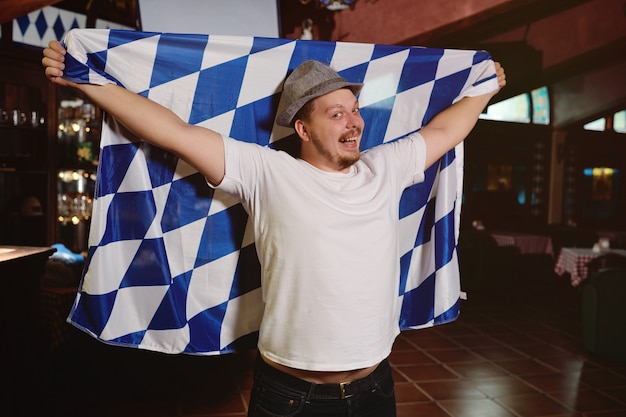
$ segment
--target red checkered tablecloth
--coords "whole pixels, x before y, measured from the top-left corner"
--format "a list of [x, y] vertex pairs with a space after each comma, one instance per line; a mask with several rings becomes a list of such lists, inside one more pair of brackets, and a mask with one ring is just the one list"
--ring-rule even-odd
[[511, 232], [499, 232], [493, 231], [491, 235], [499, 246], [516, 246], [519, 250], [520, 254], [547, 254], [553, 256], [553, 247], [551, 239], [549, 236], [527, 234]]
[[588, 276], [588, 271], [587, 264], [596, 257], [610, 253], [620, 254], [621, 255], [626, 256], [626, 250], [615, 249], [596, 252], [589, 248], [562, 248], [555, 266], [555, 273], [558, 275], [569, 273], [571, 277], [571, 285], [575, 287], [580, 285]]

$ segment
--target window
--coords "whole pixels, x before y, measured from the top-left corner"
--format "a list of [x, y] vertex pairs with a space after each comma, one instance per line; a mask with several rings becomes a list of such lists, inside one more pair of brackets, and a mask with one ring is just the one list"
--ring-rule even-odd
[[480, 119], [526, 123], [530, 123], [530, 99], [528, 94], [525, 93], [494, 104], [487, 107], [486, 112], [480, 115]]
[[595, 131], [604, 131], [606, 128], [606, 118], [602, 118], [588, 123], [584, 125], [584, 129], [586, 130]]
[[613, 129], [615, 132], [622, 133], [626, 133], [626, 110], [622, 110], [622, 111], [615, 113], [613, 121]]
[[549, 92], [547, 87], [543, 86], [528, 93], [524, 93], [494, 104], [488, 106], [485, 112], [480, 117], [481, 119], [522, 123], [531, 123], [531, 116], [533, 124], [550, 125], [550, 111]]
[[612, 126], [612, 131], [619, 133], [626, 133], [626, 110], [621, 110], [608, 117], [597, 119], [584, 125], [584, 130], [599, 131], [603, 131], [607, 130], [607, 126]]

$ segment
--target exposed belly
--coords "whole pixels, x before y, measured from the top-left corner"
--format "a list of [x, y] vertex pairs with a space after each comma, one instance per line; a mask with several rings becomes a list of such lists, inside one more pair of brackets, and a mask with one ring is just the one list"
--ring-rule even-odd
[[318, 384], [336, 384], [349, 382], [363, 378], [370, 374], [378, 365], [378, 364], [371, 366], [371, 367], [347, 371], [330, 372], [326, 371], [311, 371], [298, 369], [285, 366], [274, 362], [263, 356], [262, 357], [264, 361], [271, 366], [285, 373], [296, 377], [306, 381]]

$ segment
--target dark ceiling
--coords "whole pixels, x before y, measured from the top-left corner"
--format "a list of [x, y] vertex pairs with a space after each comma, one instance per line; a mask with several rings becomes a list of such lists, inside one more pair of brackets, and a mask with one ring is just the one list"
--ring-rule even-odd
[[[497, 60], [503, 63], [507, 72], [508, 85], [496, 98], [500, 100], [548, 84], [551, 94], [553, 127], [561, 128], [581, 124], [626, 108], [626, 0], [479, 0], [455, 1], [421, 0], [417, 2], [410, 0], [362, 0], [351, 13], [341, 12], [336, 19], [335, 37], [348, 41], [392, 43], [448, 48], [486, 49]], [[375, 41], [369, 36], [378, 36]]]
[[[552, 122], [555, 127], [562, 128], [583, 123], [626, 108], [626, 0], [463, 0], [442, 2], [435, 0], [359, 0], [353, 9], [335, 13], [332, 36], [336, 40], [419, 45], [433, 47], [485, 49], [506, 66], [509, 84], [498, 97], [502, 99], [544, 85], [550, 86], [552, 105]], [[137, 25], [139, 12], [136, 0], [92, 0], [88, 1], [68, 0], [0, 0], [0, 23], [6, 23], [15, 18], [49, 5], [75, 10], [84, 7], [92, 17], [106, 15], [106, 19], [131, 26]], [[308, 2], [300, 0], [280, 0], [281, 20], [286, 21]], [[419, 20], [422, 16], [431, 18], [428, 25]], [[111, 5], [118, 5], [117, 16]]]

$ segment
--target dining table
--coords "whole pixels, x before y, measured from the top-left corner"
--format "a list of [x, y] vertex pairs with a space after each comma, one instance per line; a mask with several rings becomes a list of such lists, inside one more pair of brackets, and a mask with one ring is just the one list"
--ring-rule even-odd
[[521, 255], [535, 254], [548, 255], [553, 256], [554, 252], [552, 242], [550, 236], [517, 232], [496, 230], [489, 232], [498, 246], [513, 246], [517, 247]]
[[592, 248], [564, 247], [561, 250], [556, 263], [554, 271], [557, 275], [562, 276], [566, 273], [570, 273], [570, 279], [572, 287], [579, 287], [588, 277], [588, 269], [587, 264], [598, 256], [609, 254], [616, 254], [626, 256], [626, 250], [620, 249], [611, 249], [595, 250]]
[[3, 341], [0, 345], [0, 368], [3, 376], [12, 387], [20, 384], [26, 376], [37, 375], [41, 370], [43, 337], [40, 317], [39, 290], [39, 282], [45, 271], [46, 262], [57, 249], [50, 247], [41, 247], [0, 245], [0, 279], [2, 283], [2, 291], [0, 291], [0, 312], [2, 320]]

